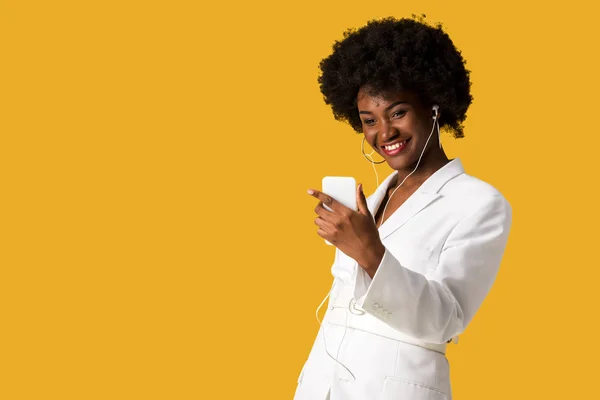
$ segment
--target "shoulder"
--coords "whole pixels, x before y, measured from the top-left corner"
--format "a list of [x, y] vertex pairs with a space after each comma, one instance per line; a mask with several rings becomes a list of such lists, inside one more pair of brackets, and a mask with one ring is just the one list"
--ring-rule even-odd
[[500, 212], [508, 215], [512, 215], [512, 209], [510, 203], [498, 189], [489, 183], [466, 173], [462, 173], [449, 181], [442, 187], [439, 193], [456, 210], [465, 216], [483, 210], [487, 210], [491, 212]]

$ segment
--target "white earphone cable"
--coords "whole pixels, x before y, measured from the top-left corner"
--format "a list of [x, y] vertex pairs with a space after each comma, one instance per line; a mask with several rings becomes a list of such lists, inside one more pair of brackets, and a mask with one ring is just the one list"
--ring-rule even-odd
[[372, 156], [375, 151], [374, 150], [370, 153], [365, 155], [366, 158], [367, 156], [370, 160], [376, 177], [376, 188], [379, 187], [379, 179], [378, 174], [376, 169], [374, 160], [372, 157]]
[[338, 360], [339, 356], [340, 349], [346, 334], [347, 328], [347, 320], [348, 316], [345, 312], [345, 321], [344, 332], [341, 340], [337, 350], [336, 357], [332, 356], [329, 352], [327, 348], [327, 344], [325, 336], [325, 331], [323, 327], [322, 323], [318, 315], [321, 308], [327, 299], [330, 295], [336, 283], [335, 279], [331, 288], [328, 293], [320, 304], [316, 311], [316, 318], [319, 324], [319, 329], [322, 330], [322, 335], [324, 343], [324, 348], [327, 355], [333, 360], [340, 365], [351, 375], [353, 379], [356, 379], [354, 375], [347, 366], [346, 366]]
[[[352, 377], [352, 379], [356, 379], [355, 376], [348, 367], [338, 360], [341, 347], [347, 331], [348, 313], [346, 310], [345, 317], [344, 332], [340, 341], [335, 357], [328, 351], [325, 332], [322, 322], [319, 318], [319, 312], [333, 290], [337, 282], [335, 279], [331, 288], [318, 307], [315, 314], [323, 338], [325, 351], [328, 356], [338, 364], [342, 366]], [[406, 176], [400, 184], [395, 189], [389, 197], [382, 214], [382, 222], [386, 210], [390, 200], [396, 191], [406, 180], [410, 176], [416, 171], [419, 165], [426, 148], [436, 127], [438, 132], [438, 137], [440, 136], [439, 125], [437, 112], [437, 108], [434, 118], [434, 123], [430, 134], [425, 144], [418, 160], [417, 164], [411, 173]], [[370, 154], [365, 154], [371, 161], [376, 176], [377, 188], [379, 187], [379, 177], [372, 156], [375, 151], [374, 149]], [[351, 310], [353, 306], [352, 301], [355, 299], [351, 299], [350, 303], [347, 307], [349, 311], [355, 313]], [[364, 311], [358, 310], [360, 314], [364, 314]], [[333, 304], [331, 309], [336, 308]], [[375, 216], [373, 216], [374, 221], [375, 223]], [[441, 140], [440, 142], [440, 148], [441, 146]]]
[[[392, 197], [395, 193], [403, 184], [417, 169], [421, 161], [422, 157], [434, 131], [437, 126], [438, 133], [438, 137], [440, 136], [438, 119], [437, 118], [437, 112], [434, 118], [434, 123], [430, 134], [424, 146], [420, 156], [416, 165], [412, 172], [410, 172], [394, 190], [388, 199], [384, 207], [382, 214], [381, 221], [379, 226], [380, 228], [384, 219], [386, 209]], [[441, 140], [440, 142], [440, 148], [441, 146]]]

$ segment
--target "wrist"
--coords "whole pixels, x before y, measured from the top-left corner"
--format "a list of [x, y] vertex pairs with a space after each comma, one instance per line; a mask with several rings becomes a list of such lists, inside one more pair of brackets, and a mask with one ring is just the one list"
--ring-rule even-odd
[[371, 247], [371, 250], [368, 258], [361, 266], [370, 277], [373, 278], [382, 260], [386, 250], [384, 245], [379, 241], [377, 244]]

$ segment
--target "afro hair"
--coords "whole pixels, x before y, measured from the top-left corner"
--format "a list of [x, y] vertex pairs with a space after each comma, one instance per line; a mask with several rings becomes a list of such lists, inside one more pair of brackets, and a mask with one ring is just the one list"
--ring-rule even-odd
[[334, 43], [332, 54], [322, 60], [319, 65], [321, 71], [318, 80], [326, 104], [330, 105], [336, 120], [348, 122], [356, 132], [362, 133], [362, 125], [357, 108], [357, 94], [363, 85], [371, 94], [383, 94], [405, 90], [415, 92], [423, 104], [437, 104], [441, 113], [440, 126], [448, 130], [457, 138], [464, 137], [462, 124], [466, 117], [466, 112], [473, 99], [470, 93], [471, 82], [469, 78], [470, 72], [466, 68], [464, 59], [440, 24], [431, 26], [424, 22], [425, 15], [399, 19], [391, 17], [370, 21], [360, 29], [349, 29], [345, 31], [343, 39]]

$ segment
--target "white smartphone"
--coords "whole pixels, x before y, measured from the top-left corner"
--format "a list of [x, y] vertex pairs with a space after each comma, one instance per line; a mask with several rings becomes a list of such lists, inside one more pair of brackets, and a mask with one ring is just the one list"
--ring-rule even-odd
[[[357, 211], [356, 194], [356, 182], [353, 177], [331, 176], [327, 176], [322, 179], [322, 192], [330, 196], [343, 205], [353, 210]], [[332, 211], [327, 205], [324, 205], [325, 208]], [[324, 241], [329, 245], [332, 245], [328, 241]]]

